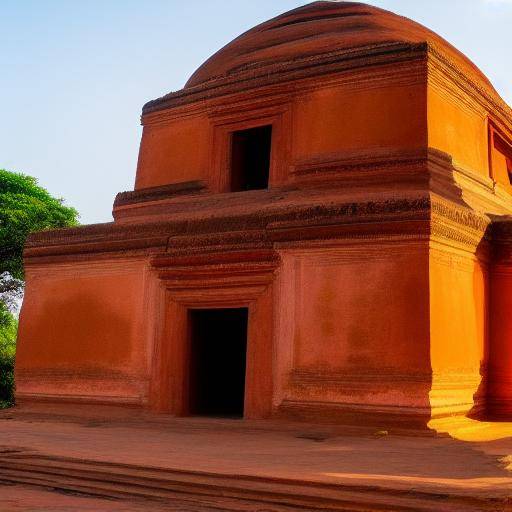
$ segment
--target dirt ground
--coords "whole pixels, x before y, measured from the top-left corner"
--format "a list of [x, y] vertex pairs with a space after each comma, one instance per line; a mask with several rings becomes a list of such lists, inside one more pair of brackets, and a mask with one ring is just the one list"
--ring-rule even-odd
[[0, 512], [144, 512], [169, 510], [169, 508], [154, 502], [104, 499], [73, 493], [65, 493], [61, 491], [53, 491], [17, 485], [0, 485]]
[[[512, 498], [512, 424], [480, 424], [471, 421], [450, 434], [430, 435], [400, 435], [371, 430], [354, 431], [337, 427], [194, 418], [187, 419], [130, 417], [116, 418], [109, 416], [55, 416], [13, 410], [0, 413], [0, 454], [14, 450], [80, 459], [223, 474], [292, 479], [342, 485], [376, 485], [386, 488], [466, 495], [498, 497], [505, 500]], [[96, 510], [141, 512], [147, 510], [160, 510], [157, 503], [132, 502], [109, 500], [19, 486], [1, 486], [0, 491], [0, 511], [89, 511]]]

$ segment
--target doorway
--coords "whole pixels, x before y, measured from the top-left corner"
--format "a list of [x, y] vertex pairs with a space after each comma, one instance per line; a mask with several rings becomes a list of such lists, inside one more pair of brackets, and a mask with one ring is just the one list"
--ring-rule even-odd
[[244, 413], [247, 342], [248, 308], [231, 308], [227, 309], [198, 309], [189, 311], [190, 352], [189, 391], [189, 411], [190, 415], [242, 418]]

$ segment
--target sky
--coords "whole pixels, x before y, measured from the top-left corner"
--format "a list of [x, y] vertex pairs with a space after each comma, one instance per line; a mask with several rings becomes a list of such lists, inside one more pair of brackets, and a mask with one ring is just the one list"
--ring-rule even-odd
[[[0, 0], [1, 43], [0, 48], [0, 167], [35, 176], [41, 185], [79, 210], [83, 224], [110, 221], [113, 201], [117, 192], [133, 189], [141, 133], [140, 118], [142, 106], [145, 102], [182, 87], [194, 70], [213, 53], [244, 31], [274, 16], [305, 3], [291, 0]], [[420, 22], [437, 32], [469, 56], [486, 74], [506, 101], [512, 105], [512, 0], [368, 0], [371, 4], [391, 10]]]

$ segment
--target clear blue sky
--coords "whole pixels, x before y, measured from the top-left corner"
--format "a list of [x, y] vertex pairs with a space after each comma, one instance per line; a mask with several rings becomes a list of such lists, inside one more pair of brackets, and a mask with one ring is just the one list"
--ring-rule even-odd
[[[304, 3], [295, 0], [0, 0], [1, 43], [0, 50], [1, 77], [0, 82], [0, 167], [24, 172], [38, 178], [41, 184], [79, 210], [82, 223], [109, 221], [115, 192], [133, 189], [140, 134], [139, 117], [143, 103], [170, 91], [181, 88], [191, 73], [209, 56], [236, 36], [260, 22]], [[439, 33], [468, 55], [490, 78], [505, 100], [512, 104], [512, 0], [374, 0], [369, 2], [415, 19]]]

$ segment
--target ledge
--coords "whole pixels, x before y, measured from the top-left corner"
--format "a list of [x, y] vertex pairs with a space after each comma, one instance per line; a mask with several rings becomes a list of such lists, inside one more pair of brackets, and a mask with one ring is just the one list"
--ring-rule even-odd
[[389, 64], [400, 62], [426, 59], [428, 52], [428, 43], [418, 43], [388, 42], [387, 43], [331, 52], [249, 69], [231, 75], [210, 80], [197, 86], [170, 93], [160, 98], [147, 102], [143, 108], [143, 116], [155, 112], [172, 107], [237, 92], [248, 89], [322, 75], [376, 65]]
[[166, 185], [146, 188], [118, 193], [115, 199], [114, 205], [114, 209], [118, 208], [123, 206], [172, 198], [178, 196], [201, 193], [206, 190], [206, 184], [202, 181], [197, 180]]

